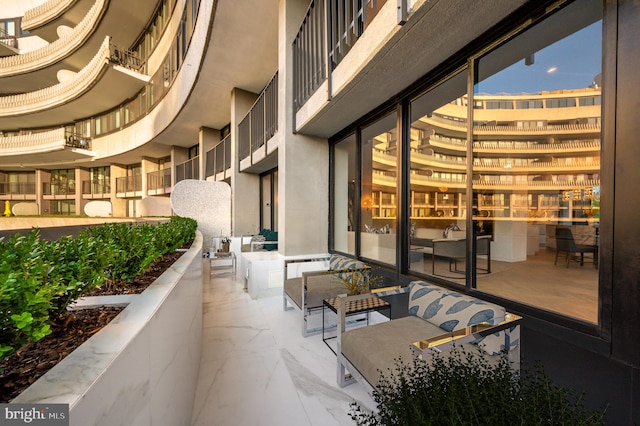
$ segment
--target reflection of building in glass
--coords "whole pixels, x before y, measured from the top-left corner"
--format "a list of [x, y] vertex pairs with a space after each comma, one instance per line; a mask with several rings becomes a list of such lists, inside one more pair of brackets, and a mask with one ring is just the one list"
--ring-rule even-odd
[[[534, 220], [598, 218], [599, 206], [593, 198], [594, 188], [600, 185], [600, 88], [520, 95], [474, 95], [473, 187], [478, 196], [474, 196], [474, 206], [484, 217]], [[411, 138], [411, 219], [432, 218], [465, 218], [467, 213], [465, 197], [467, 182], [466, 160], [467, 152], [467, 98], [463, 96], [412, 123]], [[374, 218], [395, 217], [395, 196], [396, 176], [385, 172], [396, 160], [396, 145], [391, 133], [385, 133], [376, 138], [377, 143], [374, 152], [374, 208], [378, 209]]]

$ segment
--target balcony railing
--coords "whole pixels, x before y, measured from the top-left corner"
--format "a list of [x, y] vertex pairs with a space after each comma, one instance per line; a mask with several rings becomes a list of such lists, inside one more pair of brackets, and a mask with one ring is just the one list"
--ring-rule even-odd
[[91, 140], [90, 138], [77, 133], [66, 132], [65, 143], [66, 146], [74, 148], [90, 150], [91, 146], [90, 142]]
[[101, 195], [110, 194], [111, 190], [110, 182], [106, 181], [94, 181], [88, 180], [90, 181], [82, 181], [82, 194], [87, 195]]
[[[8, 34], [4, 28], [0, 28], [0, 42], [4, 43], [6, 45], [15, 49], [19, 48], [18, 47], [17, 40], [17, 36]], [[11, 55], [14, 56], [18, 56], [16, 55]]]
[[109, 46], [110, 52], [109, 58], [110, 62], [121, 66], [134, 71], [144, 73], [144, 63], [142, 59], [138, 57], [136, 53], [122, 48], [117, 46], [111, 42], [110, 42]]
[[61, 182], [43, 183], [42, 186], [43, 191], [43, 195], [60, 196], [74, 196], [76, 191], [76, 186], [74, 181], [69, 182]]
[[0, 195], [35, 195], [36, 189], [36, 184], [32, 182], [0, 182]]
[[176, 166], [176, 183], [186, 179], [199, 179], [199, 156], [197, 156], [183, 163]]
[[327, 61], [330, 65], [330, 72], [338, 65], [362, 35], [372, 18], [386, 0], [339, 0], [326, 2], [325, 0], [312, 0], [293, 44], [294, 90], [294, 107], [296, 112], [301, 108], [327, 77]]
[[239, 157], [241, 159], [248, 157], [260, 148], [277, 133], [278, 127], [278, 74], [277, 72], [259, 96], [247, 115], [243, 119], [238, 126], [238, 135]]
[[231, 167], [231, 135], [228, 135], [213, 148], [206, 153], [205, 177], [215, 176], [217, 174], [223, 172]]
[[116, 178], [116, 191], [118, 194], [142, 191], [142, 175], [135, 175], [133, 176], [129, 176]]
[[168, 191], [171, 187], [171, 168], [165, 169], [147, 173], [147, 191], [154, 191], [163, 190]]

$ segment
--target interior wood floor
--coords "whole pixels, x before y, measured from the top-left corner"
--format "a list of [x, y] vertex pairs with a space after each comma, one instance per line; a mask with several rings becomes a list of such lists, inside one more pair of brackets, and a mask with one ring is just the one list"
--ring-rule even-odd
[[[528, 256], [527, 261], [517, 262], [504, 262], [492, 260], [490, 274], [477, 273], [477, 288], [481, 291], [585, 321], [594, 323], [598, 322], [598, 270], [594, 267], [592, 258], [586, 258], [583, 266], [573, 259], [567, 268], [562, 254], [558, 260], [558, 264], [554, 266], [555, 251], [542, 249], [532, 256]], [[435, 275], [464, 284], [464, 274], [449, 271], [448, 260], [435, 258]], [[415, 262], [410, 265], [413, 271], [431, 274], [432, 268], [432, 257], [425, 255], [423, 262]], [[480, 258], [477, 265], [481, 268], [486, 268], [486, 261]], [[459, 261], [458, 268], [464, 272], [464, 261]]]

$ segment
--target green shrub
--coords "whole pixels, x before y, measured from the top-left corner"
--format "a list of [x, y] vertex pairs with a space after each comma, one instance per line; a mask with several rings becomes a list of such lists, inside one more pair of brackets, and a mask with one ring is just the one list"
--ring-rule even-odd
[[198, 223], [192, 219], [176, 217], [157, 226], [146, 224], [110, 224], [85, 230], [79, 233], [77, 237], [64, 237], [57, 241], [50, 242], [40, 239], [38, 229], [34, 229], [24, 236], [17, 234], [5, 242], [0, 238], [0, 359], [30, 341], [37, 341], [51, 333], [51, 323], [65, 315], [68, 306], [87, 290], [104, 284], [108, 280], [130, 280], [144, 272], [155, 259], [193, 240]]
[[591, 411], [585, 408], [582, 398], [570, 390], [554, 385], [538, 364], [533, 370], [524, 370], [520, 373], [511, 369], [507, 355], [501, 356], [497, 362], [489, 362], [483, 352], [469, 353], [458, 347], [449, 354], [435, 356], [431, 364], [416, 359], [411, 365], [398, 361], [395, 370], [388, 375], [383, 375], [378, 388], [373, 391], [378, 411], [372, 414], [352, 402], [350, 415], [357, 425], [404, 425], [411, 426], [434, 425], [442, 426], [453, 425], [604, 425], [604, 411]]

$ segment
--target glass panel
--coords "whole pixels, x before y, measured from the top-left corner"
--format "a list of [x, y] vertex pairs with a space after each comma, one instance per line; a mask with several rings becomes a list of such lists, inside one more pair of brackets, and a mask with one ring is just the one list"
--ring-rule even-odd
[[[478, 63], [478, 79], [474, 91], [474, 103], [483, 102], [485, 107], [474, 109], [473, 216], [476, 235], [491, 239], [491, 266], [489, 275], [477, 268], [477, 289], [597, 324], [598, 304], [598, 262], [600, 178], [601, 112], [602, 3], [589, 0], [574, 3], [480, 59]], [[493, 105], [515, 104], [515, 109], [506, 108], [490, 109], [489, 102]], [[479, 254], [478, 267], [489, 256]]]
[[362, 165], [361, 188], [361, 202], [360, 211], [362, 228], [360, 234], [361, 256], [372, 259], [392, 265], [396, 265], [397, 195], [397, 158], [398, 152], [396, 122], [396, 113], [387, 116], [362, 130], [362, 140], [361, 159]]
[[441, 276], [463, 284], [465, 280], [464, 269], [466, 250], [465, 238], [466, 196], [466, 161], [468, 116], [467, 109], [466, 82], [467, 74], [463, 72], [454, 76], [418, 98], [411, 103], [410, 202], [410, 232], [409, 269], [415, 272]]
[[344, 140], [334, 145], [333, 152], [333, 246], [334, 250], [355, 255], [355, 232], [354, 228], [355, 214], [354, 209], [355, 201], [357, 157], [356, 156], [356, 139], [355, 135], [351, 135]]

